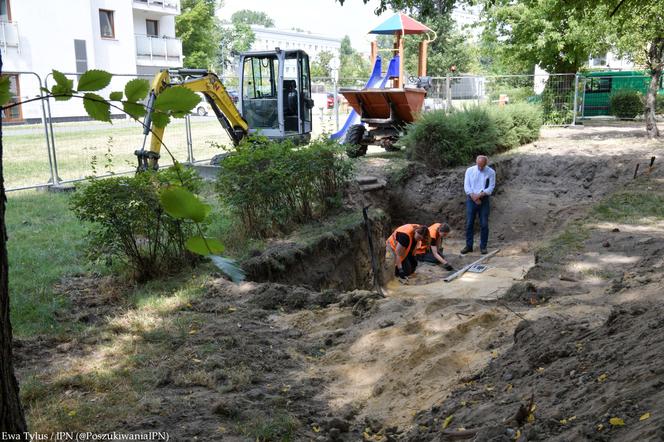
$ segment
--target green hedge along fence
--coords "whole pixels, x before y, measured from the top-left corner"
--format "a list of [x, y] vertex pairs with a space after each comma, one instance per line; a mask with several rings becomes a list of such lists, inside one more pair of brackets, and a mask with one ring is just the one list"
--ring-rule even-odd
[[443, 111], [425, 112], [417, 122], [409, 126], [408, 132], [402, 139], [408, 159], [424, 162], [429, 168], [435, 169], [467, 164], [480, 154], [489, 155], [505, 151], [537, 139], [542, 125], [542, 114], [539, 106], [527, 104], [514, 104], [499, 108], [472, 107], [447, 114]]

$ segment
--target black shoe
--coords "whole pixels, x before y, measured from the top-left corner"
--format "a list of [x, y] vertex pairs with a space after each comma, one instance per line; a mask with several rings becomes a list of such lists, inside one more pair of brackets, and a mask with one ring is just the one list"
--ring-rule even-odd
[[488, 252], [486, 248], [482, 248], [481, 250], [480, 248], [480, 253], [483, 255], [487, 254]]
[[471, 252], [474, 250], [470, 247], [466, 246], [459, 252], [462, 254], [466, 254]]

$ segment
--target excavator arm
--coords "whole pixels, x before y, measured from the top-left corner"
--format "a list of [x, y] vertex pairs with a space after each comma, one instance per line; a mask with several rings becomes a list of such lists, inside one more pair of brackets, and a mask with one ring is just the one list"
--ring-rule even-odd
[[[138, 170], [157, 169], [164, 132], [164, 128], [158, 128], [152, 124], [152, 115], [155, 101], [158, 95], [170, 86], [181, 86], [196, 92], [202, 93], [222, 126], [227, 132], [235, 146], [249, 133], [249, 126], [238, 110], [223, 84], [216, 74], [203, 69], [179, 69], [170, 71], [166, 70], [159, 72], [153, 80], [150, 94], [148, 99], [146, 116], [144, 120], [144, 137], [143, 147], [135, 152], [138, 159]], [[183, 80], [176, 82], [171, 82], [171, 74], [177, 75]], [[148, 136], [150, 136], [149, 150], [145, 149]]]

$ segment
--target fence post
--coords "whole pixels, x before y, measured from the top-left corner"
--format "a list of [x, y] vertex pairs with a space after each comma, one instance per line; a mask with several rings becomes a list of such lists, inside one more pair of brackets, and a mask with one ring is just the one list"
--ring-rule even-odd
[[448, 112], [451, 111], [451, 82], [449, 73], [447, 73], [446, 76], [446, 108]]
[[191, 131], [190, 115], [185, 115], [185, 128], [187, 148], [187, 163], [194, 163], [193, 146]]
[[334, 81], [334, 108], [335, 112], [336, 130], [338, 133], [339, 129], [339, 119], [338, 88], [338, 82], [335, 76]]
[[573, 115], [572, 126], [576, 125], [577, 108], [578, 104], [578, 90], [579, 78], [578, 71], [575, 75], [574, 90], [574, 97], [573, 106], [574, 112], [573, 110]]
[[49, 164], [50, 174], [50, 178], [49, 182], [55, 184], [55, 177], [53, 159], [49, 137], [49, 132], [48, 128], [47, 119], [46, 108], [44, 102], [44, 94], [42, 88], [42, 86], [46, 87], [46, 84], [42, 85], [42, 81], [38, 74], [34, 73], [35, 76], [37, 77], [40, 89], [40, 99], [42, 111], [42, 120], [44, 127], [44, 133], [46, 142], [47, 152]]
[[[52, 122], [52, 116], [50, 104], [50, 97], [47, 97], [46, 102], [46, 106], [48, 117], [48, 126], [50, 130], [51, 148], [52, 155], [53, 159], [53, 177], [52, 184], [56, 186], [60, 184], [60, 180], [57, 162], [56, 147], [55, 148], [54, 132]], [[48, 90], [48, 77], [49, 73], [44, 80], [44, 85]]]

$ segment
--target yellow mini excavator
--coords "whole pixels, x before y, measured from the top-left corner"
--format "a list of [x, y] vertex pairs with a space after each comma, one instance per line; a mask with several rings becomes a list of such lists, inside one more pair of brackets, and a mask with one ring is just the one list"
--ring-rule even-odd
[[[240, 80], [240, 87], [237, 107], [221, 81], [216, 74], [203, 69], [186, 69], [164, 70], [158, 73], [153, 80], [147, 104], [144, 131], [145, 136], [142, 148], [136, 151], [139, 170], [157, 169], [164, 129], [152, 126], [152, 109], [157, 96], [167, 88], [175, 85], [185, 87], [193, 91], [202, 93], [222, 126], [236, 145], [248, 134], [257, 132], [266, 137], [277, 140], [290, 139], [299, 144], [308, 142], [311, 134], [313, 101], [311, 97], [311, 84], [308, 55], [302, 50], [282, 50], [277, 48], [271, 51], [248, 52], [240, 54], [239, 76]], [[152, 130], [148, 151], [146, 149], [147, 139]]]

